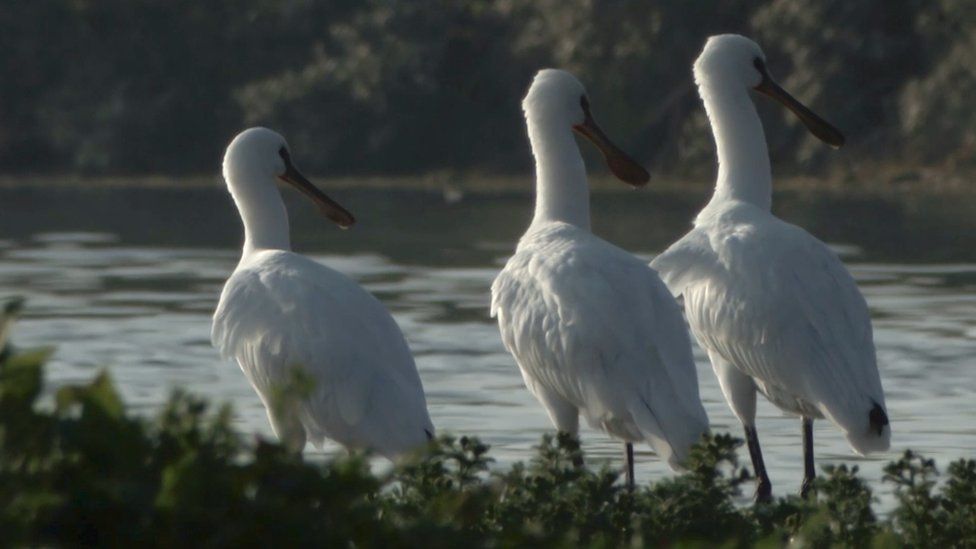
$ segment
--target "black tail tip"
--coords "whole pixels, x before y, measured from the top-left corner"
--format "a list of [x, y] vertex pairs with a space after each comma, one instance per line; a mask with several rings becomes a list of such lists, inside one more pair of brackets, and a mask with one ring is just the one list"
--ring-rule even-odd
[[885, 426], [889, 426], [889, 419], [884, 409], [879, 404], [875, 403], [872, 409], [869, 413], [869, 420], [871, 428], [874, 431], [879, 435], [881, 435]]

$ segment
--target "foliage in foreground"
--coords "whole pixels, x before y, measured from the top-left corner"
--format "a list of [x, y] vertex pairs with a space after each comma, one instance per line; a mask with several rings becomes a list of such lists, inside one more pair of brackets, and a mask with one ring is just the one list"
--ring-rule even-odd
[[688, 473], [630, 491], [623, 488], [617, 473], [605, 467], [596, 471], [572, 465], [582, 455], [578, 442], [569, 436], [544, 437], [531, 461], [493, 473], [487, 446], [472, 438], [443, 437], [423, 454], [382, 475], [372, 474], [362, 454], [321, 463], [309, 463], [268, 441], [249, 442], [232, 428], [227, 407], [212, 412], [205, 402], [178, 392], [153, 422], [130, 416], [105, 373], [87, 385], [60, 388], [51, 405], [41, 404], [43, 351], [12, 356], [0, 364], [0, 526], [4, 545], [223, 546], [289, 544], [368, 547], [623, 546], [903, 546], [976, 547], [976, 460], [960, 460], [950, 465], [946, 481], [937, 488], [935, 464], [911, 452], [887, 466], [885, 481], [894, 482], [899, 506], [883, 521], [872, 510], [873, 495], [854, 467], [826, 467], [811, 502], [789, 497], [764, 506], [744, 505], [739, 490], [751, 490], [751, 478], [737, 465], [736, 450], [740, 442], [727, 435], [712, 436], [695, 448]]

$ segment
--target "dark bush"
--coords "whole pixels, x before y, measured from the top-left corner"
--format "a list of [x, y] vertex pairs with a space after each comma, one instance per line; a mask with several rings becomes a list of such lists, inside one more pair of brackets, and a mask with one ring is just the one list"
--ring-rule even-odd
[[961, 460], [950, 464], [945, 482], [939, 487], [934, 463], [910, 452], [887, 467], [885, 481], [894, 483], [898, 507], [882, 520], [872, 511], [873, 495], [854, 467], [826, 467], [809, 501], [792, 496], [758, 507], [744, 502], [739, 487], [751, 478], [738, 465], [736, 452], [741, 442], [727, 435], [709, 436], [694, 449], [687, 472], [629, 492], [616, 471], [578, 466], [583, 457], [578, 440], [570, 436], [544, 437], [532, 459], [503, 471], [492, 470], [487, 446], [474, 438], [445, 436], [383, 475], [372, 474], [366, 456], [358, 454], [313, 464], [269, 441], [249, 442], [230, 426], [231, 412], [226, 406], [215, 410], [199, 399], [177, 392], [153, 421], [130, 416], [106, 373], [86, 385], [61, 388], [51, 403], [43, 401], [42, 364], [48, 353], [36, 351], [8, 356], [0, 366], [0, 528], [5, 546], [255, 546], [290, 545], [375, 547], [516, 547], [720, 546], [971, 547], [976, 543], [976, 460]]

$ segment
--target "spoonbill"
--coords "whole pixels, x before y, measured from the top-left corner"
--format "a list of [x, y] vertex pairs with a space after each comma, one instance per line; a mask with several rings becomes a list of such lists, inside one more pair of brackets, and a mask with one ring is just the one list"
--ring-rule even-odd
[[573, 75], [560, 70], [540, 70], [522, 103], [536, 166], [536, 200], [534, 217], [512, 256], [492, 284], [491, 314], [497, 319], [503, 342], [518, 364], [527, 387], [543, 405], [557, 430], [577, 434], [580, 412], [596, 428], [625, 441], [628, 486], [633, 486], [633, 441], [646, 441], [674, 468], [678, 467], [707, 428], [708, 420], [701, 403], [689, 337], [677, 303], [656, 273], [639, 259], [590, 233], [589, 193], [585, 167], [573, 135], [574, 131], [590, 139], [602, 152], [614, 176], [636, 187], [645, 184], [649, 178], [647, 172], [612, 143], [594, 121], [585, 89]]
[[868, 308], [853, 279], [835, 253], [805, 230], [780, 220], [771, 213], [771, 170], [763, 129], [749, 94], [750, 89], [777, 100], [791, 110], [814, 135], [835, 148], [845, 141], [840, 132], [787, 93], [769, 75], [764, 54], [756, 43], [737, 34], [710, 37], [694, 65], [694, 76], [716, 139], [719, 168], [714, 195], [695, 220], [693, 229], [652, 261], [674, 294], [682, 296], [690, 329], [707, 353], [731, 409], [743, 425], [757, 480], [757, 500], [769, 500], [772, 487], [765, 469], [755, 424], [756, 390], [781, 409], [802, 418], [804, 478], [800, 494], [806, 496], [815, 477], [812, 420], [825, 417], [840, 428], [856, 452], [884, 451], [889, 447], [890, 427], [878, 369]]
[[290, 250], [288, 217], [275, 180], [292, 185], [312, 200], [326, 217], [345, 229], [355, 223], [352, 215], [309, 182], [294, 166], [286, 140], [274, 131], [261, 127], [245, 130], [233, 139], [224, 155], [223, 174], [243, 221], [245, 237], [241, 261], [225, 285], [213, 319], [212, 341], [225, 357], [234, 357], [265, 406], [274, 432], [286, 447], [299, 453], [308, 441], [319, 447], [326, 437], [347, 447], [368, 449], [391, 459], [424, 444], [434, 434], [421, 381], [405, 338], [389, 312], [378, 300], [347, 276]]

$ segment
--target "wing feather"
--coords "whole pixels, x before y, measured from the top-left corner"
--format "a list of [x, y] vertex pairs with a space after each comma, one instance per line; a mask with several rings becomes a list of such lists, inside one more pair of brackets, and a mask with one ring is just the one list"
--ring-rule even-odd
[[[859, 451], [887, 445], [868, 435], [868, 416], [874, 405], [884, 406], [884, 397], [877, 366], [869, 311], [857, 285], [836, 254], [806, 231], [768, 215], [764, 217], [726, 218], [698, 227], [654, 260], [651, 265], [661, 270], [672, 292], [683, 294], [688, 318], [698, 341], [759, 382], [762, 390], [777, 404], [793, 412], [823, 414], [844, 429], [853, 446]], [[798, 401], [793, 404], [786, 402], [791, 397]], [[811, 404], [816, 410], [802, 409]]]
[[[655, 443], [655, 447], [665, 458], [674, 455], [674, 462], [681, 461], [690, 446], [708, 426], [700, 398], [688, 334], [676, 303], [655, 272], [630, 254], [570, 225], [559, 223], [523, 238], [518, 249], [492, 286], [492, 315], [497, 317], [505, 346], [515, 357], [530, 388], [539, 383], [580, 409], [591, 423], [627, 440], [654, 439], [668, 441], [667, 447]], [[657, 417], [657, 426], [636, 422], [650, 416]]]
[[310, 393], [302, 399], [299, 415], [311, 440], [329, 437], [348, 446], [372, 448], [385, 454], [397, 453], [426, 440], [425, 429], [433, 432], [419, 375], [401, 331], [385, 307], [352, 280], [301, 255], [266, 251], [238, 269], [226, 284], [213, 322], [212, 341], [225, 357], [234, 357], [268, 406], [277, 390], [295, 381], [295, 372], [301, 370], [311, 383]]

